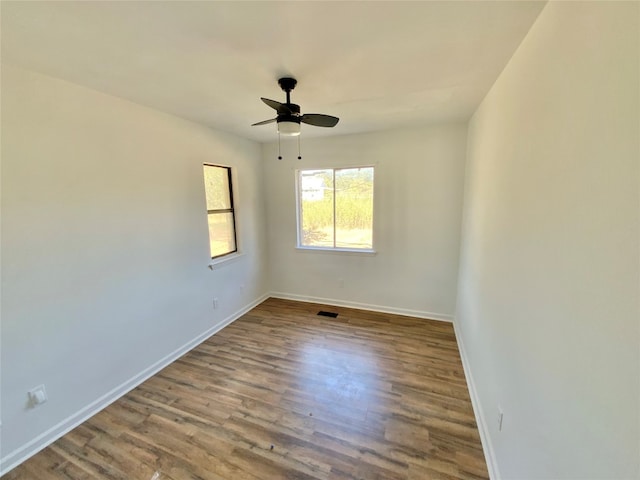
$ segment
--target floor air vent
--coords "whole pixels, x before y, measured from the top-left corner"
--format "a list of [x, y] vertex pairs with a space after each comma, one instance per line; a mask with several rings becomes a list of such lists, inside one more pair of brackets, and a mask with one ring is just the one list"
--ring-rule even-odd
[[337, 318], [338, 314], [338, 313], [331, 312], [325, 311], [319, 311], [317, 314], [317, 315], [322, 316], [334, 318]]

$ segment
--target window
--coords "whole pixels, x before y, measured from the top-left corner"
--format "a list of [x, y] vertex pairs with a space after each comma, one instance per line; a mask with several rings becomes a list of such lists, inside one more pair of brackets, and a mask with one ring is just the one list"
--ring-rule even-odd
[[298, 223], [298, 247], [304, 247], [326, 249], [373, 250], [373, 199], [374, 167], [358, 167], [354, 168], [304, 170], [297, 171]]
[[237, 251], [234, 213], [231, 168], [204, 164], [204, 177], [209, 229], [210, 250], [212, 259], [226, 255]]

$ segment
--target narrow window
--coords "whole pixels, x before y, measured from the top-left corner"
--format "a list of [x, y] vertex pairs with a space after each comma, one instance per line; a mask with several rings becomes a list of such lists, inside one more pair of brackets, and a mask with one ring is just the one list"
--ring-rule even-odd
[[226, 167], [204, 164], [204, 178], [208, 218], [210, 249], [212, 259], [220, 257], [237, 251], [234, 213], [231, 169]]
[[299, 170], [297, 175], [298, 215], [298, 246], [323, 249], [358, 250], [373, 250], [373, 201], [374, 167], [358, 167], [354, 168]]

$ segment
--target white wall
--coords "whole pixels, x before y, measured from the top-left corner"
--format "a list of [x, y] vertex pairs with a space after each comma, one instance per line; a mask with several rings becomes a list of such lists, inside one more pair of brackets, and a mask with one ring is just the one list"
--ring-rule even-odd
[[[640, 477], [639, 196], [639, 3], [553, 2], [549, 3], [470, 122], [462, 247], [456, 327], [471, 376], [498, 478], [517, 479], [628, 479]], [[504, 411], [503, 430], [497, 431], [498, 404]]]
[[[214, 331], [267, 293], [268, 287], [260, 147], [255, 143], [212, 130], [100, 93], [34, 73], [2, 65], [2, 357], [2, 434], [0, 455], [6, 469], [135, 384], [184, 350]], [[239, 242], [244, 256], [211, 272], [207, 267], [210, 259], [202, 171], [202, 162], [218, 163], [235, 167]], [[46, 386], [50, 401], [34, 409], [27, 409], [27, 391], [41, 383]], [[213, 311], [212, 297], [219, 297], [219, 308]]]
[[[266, 144], [263, 149], [265, 172], [271, 288], [278, 296], [293, 298], [323, 300], [334, 303], [443, 319], [452, 319], [455, 305], [466, 137], [466, 126], [458, 124], [416, 127], [405, 131], [391, 131], [317, 139], [302, 138], [302, 161], [297, 160], [297, 141], [283, 140], [283, 161], [278, 161], [277, 144]], [[302, 168], [358, 166], [375, 164], [374, 207], [374, 247], [377, 255], [332, 253], [296, 249], [296, 221], [295, 170]]]

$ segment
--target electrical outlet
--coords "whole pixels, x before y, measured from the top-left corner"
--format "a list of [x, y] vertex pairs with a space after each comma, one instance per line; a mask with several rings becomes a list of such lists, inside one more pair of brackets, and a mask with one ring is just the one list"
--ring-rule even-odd
[[344, 280], [345, 279], [341, 278], [338, 280], [339, 286], [339, 288], [344, 288]]
[[503, 422], [503, 412], [500, 406], [498, 406], [498, 431], [500, 431], [502, 430]]
[[213, 300], [213, 308], [216, 309], [218, 308], [219, 304], [218, 298], [216, 296]]
[[31, 408], [41, 404], [46, 402], [48, 399], [44, 385], [39, 385], [33, 389], [28, 392], [29, 401]]

